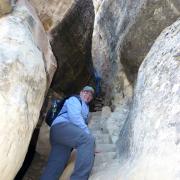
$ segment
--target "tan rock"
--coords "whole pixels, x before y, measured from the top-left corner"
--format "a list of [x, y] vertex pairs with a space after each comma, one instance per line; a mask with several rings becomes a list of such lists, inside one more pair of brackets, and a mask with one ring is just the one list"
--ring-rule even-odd
[[11, 1], [9, 0], [0, 0], [0, 17], [11, 12], [12, 8]]
[[19, 0], [17, 5], [12, 14], [6, 16], [0, 19], [0, 86], [0, 112], [1, 116], [0, 127], [0, 160], [1, 158], [0, 169], [1, 179], [12, 180], [21, 166], [24, 159], [33, 130], [38, 122], [39, 114], [43, 102], [46, 89], [51, 80], [53, 74], [50, 70], [54, 68], [55, 60], [53, 55], [42, 25], [33, 12], [33, 9], [29, 5], [27, 1]]
[[[126, 130], [127, 134], [127, 138], [130, 138], [130, 146], [128, 150], [131, 156], [131, 160], [126, 167], [124, 172], [130, 172], [125, 175], [125, 179], [139, 180], [143, 179], [148, 180], [157, 180], [161, 179], [166, 180], [179, 180], [180, 178], [179, 168], [180, 164], [180, 145], [178, 140], [180, 120], [180, 78], [179, 50], [180, 48], [180, 19], [174, 23], [163, 31], [159, 37], [157, 38], [150, 51], [143, 62], [139, 70], [137, 82], [133, 104], [128, 123], [132, 129]], [[133, 166], [129, 167], [131, 163]]]

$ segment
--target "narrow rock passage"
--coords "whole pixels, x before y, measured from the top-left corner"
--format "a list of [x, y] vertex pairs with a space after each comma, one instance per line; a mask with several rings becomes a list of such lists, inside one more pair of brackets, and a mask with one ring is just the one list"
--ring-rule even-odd
[[[116, 149], [110, 138], [109, 134], [102, 129], [101, 124], [102, 119], [101, 118], [101, 111], [99, 111], [91, 113], [90, 118], [90, 122], [89, 126], [92, 132], [92, 133], [96, 139], [96, 149], [94, 166], [92, 172], [92, 174], [96, 173], [101, 170], [103, 169], [113, 161], [116, 156]], [[36, 152], [36, 153], [33, 160], [31, 165], [26, 174], [23, 180], [38, 180], [46, 163], [47, 159], [47, 156], [43, 156], [43, 155]], [[68, 165], [65, 171], [65, 174], [59, 179], [62, 180], [69, 180], [69, 177], [73, 169], [74, 163], [74, 156], [73, 158]], [[43, 128], [48, 128], [47, 126], [43, 126]], [[49, 132], [47, 131], [43, 131], [47, 133]]]

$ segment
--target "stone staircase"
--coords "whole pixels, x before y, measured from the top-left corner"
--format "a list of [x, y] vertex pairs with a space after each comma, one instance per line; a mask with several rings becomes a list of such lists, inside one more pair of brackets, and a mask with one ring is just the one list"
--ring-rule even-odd
[[105, 132], [101, 126], [102, 122], [101, 117], [101, 111], [99, 111], [91, 113], [91, 115], [89, 127], [96, 140], [96, 149], [94, 166], [92, 172], [92, 174], [104, 169], [110, 163], [116, 158], [116, 148], [111, 139], [107, 131]]

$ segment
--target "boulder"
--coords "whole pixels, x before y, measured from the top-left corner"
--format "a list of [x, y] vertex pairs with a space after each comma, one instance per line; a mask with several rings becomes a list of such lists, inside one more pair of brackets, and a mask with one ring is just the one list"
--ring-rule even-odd
[[1, 158], [0, 169], [1, 179], [12, 180], [21, 166], [27, 151], [28, 145], [30, 141], [33, 130], [37, 123], [41, 107], [44, 100], [45, 92], [51, 81], [56, 65], [55, 60], [43, 28], [32, 7], [28, 3], [27, 1], [19, 0], [17, 6], [12, 13], [0, 19], [0, 87], [0, 112], [1, 116], [0, 125], [0, 143], [1, 147], [0, 152], [0, 160]]
[[[168, 180], [176, 180], [180, 179], [179, 167], [180, 165], [180, 141], [179, 137], [180, 131], [180, 103], [180, 46], [180, 19], [169, 27], [165, 29], [157, 39], [140, 67], [138, 75], [137, 84], [134, 92], [135, 94], [132, 109], [129, 116], [125, 132], [127, 133], [122, 133], [120, 137], [120, 141], [119, 145], [121, 158], [126, 153], [129, 160], [128, 165], [124, 170], [124, 179], [128, 179], [139, 180], [143, 179], [148, 180], [157, 180], [161, 179]], [[127, 134], [127, 138], [121, 139], [123, 134]], [[124, 152], [123, 147], [126, 147], [127, 152]], [[130, 143], [126, 142], [130, 139]], [[129, 144], [129, 148], [127, 148], [127, 144]]]
[[[102, 78], [102, 89], [106, 95], [106, 99], [109, 100], [118, 95], [119, 99], [122, 103], [124, 96], [131, 97], [132, 93], [133, 84], [135, 84], [139, 67], [155, 40], [164, 28], [165, 28], [174, 22], [180, 15], [180, 4], [179, 0], [171, 0], [167, 1], [163, 0], [140, 0], [129, 1], [121, 0], [109, 0], [105, 1], [99, 0], [93, 0], [95, 8], [95, 18], [92, 45], [92, 56], [95, 67], [101, 76]], [[113, 99], [112, 104], [117, 104]]]

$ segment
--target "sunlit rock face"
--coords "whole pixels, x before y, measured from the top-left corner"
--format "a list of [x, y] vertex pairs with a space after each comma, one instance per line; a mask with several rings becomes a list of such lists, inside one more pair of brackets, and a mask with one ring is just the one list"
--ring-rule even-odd
[[[117, 99], [122, 101], [123, 97], [132, 95], [131, 86], [136, 81], [138, 69], [153, 43], [163, 29], [173, 23], [180, 15], [180, 4], [179, 0], [172, 0], [168, 1], [162, 0], [137, 0], [133, 1], [111, 0], [106, 1], [98, 0], [93, 0], [95, 8], [95, 19], [92, 46], [92, 55], [95, 66], [102, 77], [103, 81], [103, 88], [107, 95], [107, 99], [112, 97], [116, 100]], [[117, 104], [115, 101], [113, 104]]]
[[120, 134], [118, 145], [119, 145], [120, 162], [119, 167], [116, 163], [116, 167], [110, 168], [105, 174], [104, 172], [93, 176], [92, 179], [102, 180], [108, 177], [109, 179], [128, 180], [157, 180], [161, 179], [166, 180], [180, 180], [180, 174], [179, 170], [180, 162], [180, 104], [180, 45], [180, 20], [177, 20], [174, 24], [164, 30], [154, 43], [150, 51], [141, 65], [138, 73], [137, 84], [134, 93], [134, 98], [132, 107], [128, 118]]
[[92, 61], [91, 56], [91, 42], [93, 29], [94, 15], [94, 11], [93, 4], [91, 0], [77, 0], [72, 6], [68, 12], [65, 17], [51, 32], [52, 40], [51, 45], [58, 64], [58, 68], [52, 82], [52, 88], [57, 92], [63, 92], [67, 94], [71, 94], [77, 92], [92, 79], [93, 73]]
[[51, 80], [51, 78], [55, 68], [55, 60], [53, 55], [42, 25], [36, 16], [31, 6], [29, 6], [28, 2], [19, 0], [17, 5], [12, 14], [5, 16], [0, 19], [0, 94], [0, 112], [1, 116], [0, 125], [0, 160], [1, 158], [0, 169], [1, 179], [12, 180], [21, 166], [24, 159], [33, 130], [38, 120], [40, 110], [43, 102], [46, 89]]
[[124, 173], [130, 172], [125, 177], [125, 179], [142, 180], [140, 179], [151, 180], [156, 180], [160, 179], [169, 180], [176, 180], [180, 179], [180, 174], [179, 170], [180, 162], [180, 107], [180, 35], [180, 19], [171, 26], [164, 30], [153, 45], [149, 53], [148, 53], [139, 70], [133, 105], [127, 124], [126, 128], [127, 138], [120, 139], [120, 154], [122, 155], [127, 153], [122, 151], [125, 144], [127, 148], [127, 139], [130, 138], [130, 145], [128, 150], [128, 156], [134, 161], [129, 162], [129, 166]]
[[53, 28], [63, 19], [65, 15], [68, 11], [74, 1], [75, 0], [45, 0], [47, 1], [41, 0], [30, 0], [31, 4], [35, 7], [38, 14], [44, 26], [46, 31], [50, 31]]

